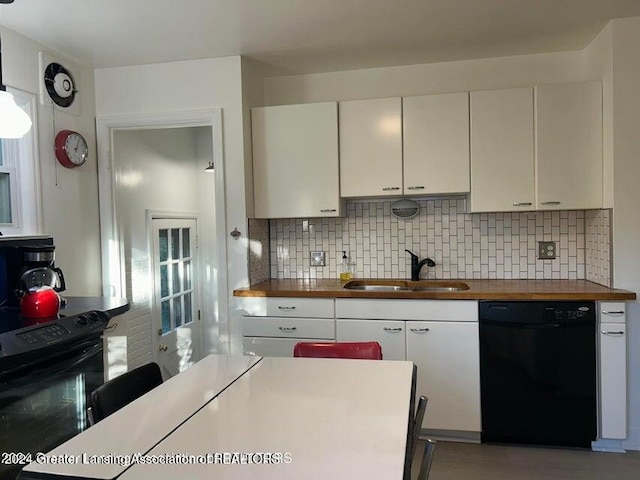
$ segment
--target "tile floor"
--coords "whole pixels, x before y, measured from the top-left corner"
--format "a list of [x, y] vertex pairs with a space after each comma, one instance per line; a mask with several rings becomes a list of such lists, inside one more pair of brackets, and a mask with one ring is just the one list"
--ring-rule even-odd
[[[593, 452], [585, 450], [558, 449], [444, 442], [437, 442], [432, 467], [428, 480], [588, 480], [640, 480], [640, 452], [629, 452], [622, 454]], [[421, 455], [424, 450], [424, 443], [420, 442], [416, 455]], [[419, 457], [414, 463], [414, 479], [419, 466]]]

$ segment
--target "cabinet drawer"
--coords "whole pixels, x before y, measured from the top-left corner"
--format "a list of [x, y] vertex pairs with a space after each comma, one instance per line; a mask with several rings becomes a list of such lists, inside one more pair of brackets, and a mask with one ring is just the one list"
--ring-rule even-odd
[[333, 319], [306, 318], [253, 317], [243, 317], [243, 336], [268, 337], [300, 337], [318, 339], [335, 339], [335, 323]]
[[244, 316], [297, 317], [334, 318], [334, 300], [326, 298], [318, 299], [313, 298], [269, 297], [249, 297], [243, 299], [241, 309]]
[[625, 323], [625, 311], [626, 311], [624, 302], [599, 302], [599, 318], [601, 323]]
[[276, 338], [254, 337], [243, 337], [243, 350], [245, 355], [255, 355], [265, 357], [293, 357], [293, 351], [297, 342], [316, 341], [316, 339], [300, 338]]
[[380, 299], [376, 300], [368, 299], [336, 299], [336, 314], [337, 318], [407, 320], [463, 321], [478, 321], [478, 302], [466, 300], [390, 300]]

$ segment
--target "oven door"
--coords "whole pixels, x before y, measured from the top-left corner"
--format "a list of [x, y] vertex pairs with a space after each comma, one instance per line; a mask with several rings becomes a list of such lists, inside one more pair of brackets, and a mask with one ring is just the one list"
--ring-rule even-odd
[[[84, 430], [88, 427], [87, 414], [88, 399], [91, 392], [104, 382], [104, 371], [102, 349], [102, 338], [92, 337], [45, 358], [41, 358], [9, 371], [0, 372], [0, 442], [2, 452], [8, 453], [35, 454], [39, 452], [47, 452]], [[24, 465], [0, 462], [0, 480], [13, 480]], [[13, 460], [20, 460], [19, 456], [12, 456]]]

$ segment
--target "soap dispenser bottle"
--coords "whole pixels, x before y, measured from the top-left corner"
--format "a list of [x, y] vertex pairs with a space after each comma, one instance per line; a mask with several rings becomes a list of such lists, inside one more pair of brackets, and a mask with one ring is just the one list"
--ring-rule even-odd
[[339, 271], [339, 276], [341, 281], [350, 281], [351, 277], [350, 263], [345, 250], [343, 251], [342, 262], [341, 260]]

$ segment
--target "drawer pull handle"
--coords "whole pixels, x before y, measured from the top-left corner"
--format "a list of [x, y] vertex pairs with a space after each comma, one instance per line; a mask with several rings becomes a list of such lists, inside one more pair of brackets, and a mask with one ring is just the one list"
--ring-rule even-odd
[[410, 328], [410, 331], [416, 333], [425, 333], [429, 331], [429, 328]]
[[602, 330], [601, 333], [607, 335], [614, 335], [619, 336], [624, 335], [625, 332], [623, 331], [606, 331]]
[[425, 189], [425, 187], [423, 186], [411, 186], [406, 188], [409, 190], [418, 190]]
[[321, 209], [320, 211], [323, 213], [336, 212], [336, 209]]
[[602, 311], [601, 313], [605, 315], [622, 315], [626, 312], [622, 311]]
[[294, 310], [297, 308], [294, 306], [278, 306], [278, 309], [283, 310]]
[[291, 332], [296, 331], [297, 327], [283, 327], [282, 326], [278, 327], [279, 330], [285, 332]]
[[401, 332], [403, 328], [399, 327], [393, 328], [391, 327], [383, 327], [383, 331], [393, 333]]
[[530, 202], [515, 202], [514, 201], [513, 206], [530, 206], [533, 204]]
[[558, 205], [562, 203], [559, 201], [545, 201], [540, 203], [543, 205]]
[[382, 190], [385, 191], [393, 191], [400, 190], [400, 187], [383, 187]]

